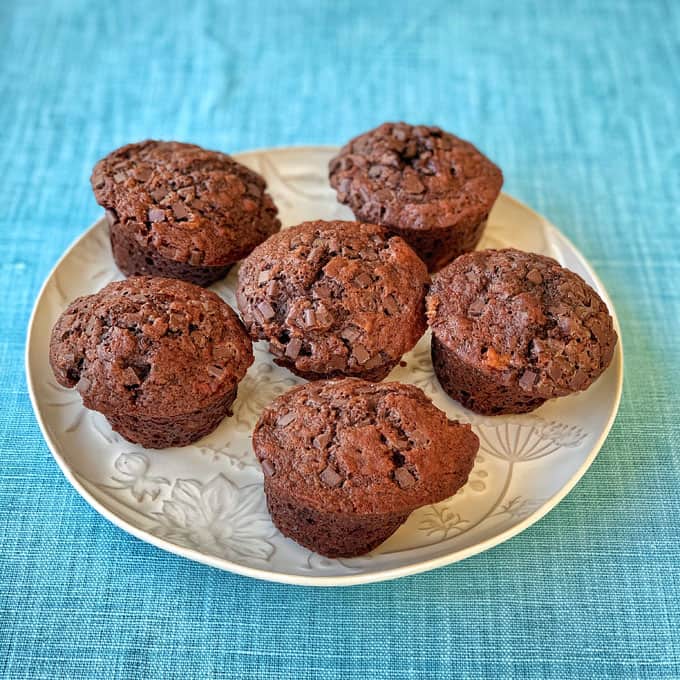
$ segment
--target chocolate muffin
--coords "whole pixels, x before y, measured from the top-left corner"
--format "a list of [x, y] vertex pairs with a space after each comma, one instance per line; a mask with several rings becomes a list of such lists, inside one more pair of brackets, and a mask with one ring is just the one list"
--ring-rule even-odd
[[205, 286], [224, 277], [232, 264], [249, 254], [254, 247], [280, 228], [276, 207], [267, 192], [263, 178], [225, 154], [206, 150], [194, 145], [174, 142], [144, 141], [117, 149], [96, 164], [91, 179], [96, 201], [106, 209], [114, 260], [125, 275], [147, 274], [181, 279]]
[[610, 364], [617, 340], [612, 319], [605, 304], [595, 291], [578, 275], [564, 268], [552, 258], [511, 249], [474, 252], [460, 257], [435, 277], [427, 301], [428, 322], [432, 329], [432, 358], [435, 371], [444, 390], [452, 397], [473, 411], [486, 415], [530, 412], [549, 399], [567, 395], [588, 388]]
[[397, 383], [375, 383], [349, 378], [308, 383], [292, 389], [272, 402], [263, 412], [253, 434], [254, 450], [262, 466], [268, 506], [274, 523], [282, 533], [309, 549], [329, 557], [352, 557], [368, 552], [392, 535], [416, 508], [449, 498], [464, 485], [473, 466], [480, 441], [468, 426], [448, 419], [418, 387]]
[[432, 271], [436, 271], [464, 252], [473, 250], [481, 238], [488, 216], [501, 188], [503, 180], [501, 170], [470, 143], [436, 127], [414, 126], [403, 123], [386, 123], [351, 140], [330, 163], [330, 184], [336, 189], [338, 200], [351, 208], [357, 219], [380, 224], [406, 240]]
[[125, 281], [111, 283], [97, 293], [76, 299], [59, 318], [52, 331], [50, 343], [50, 362], [57, 381], [65, 387], [76, 387], [86, 407], [103, 413], [113, 428], [128, 440], [149, 448], [161, 448], [186, 445], [213, 431], [230, 411], [240, 381], [253, 361], [252, 344], [234, 311], [214, 293], [178, 280], [147, 277], [132, 277]]
[[424, 298], [429, 278], [424, 264], [401, 238], [387, 236], [382, 228], [375, 225], [338, 221], [332, 222], [314, 221], [283, 230], [256, 248], [240, 267], [237, 302], [246, 326], [252, 338], [267, 340], [276, 363], [307, 379], [317, 379], [350, 375], [376, 381], [383, 379], [400, 360], [403, 354], [413, 348], [425, 329]]

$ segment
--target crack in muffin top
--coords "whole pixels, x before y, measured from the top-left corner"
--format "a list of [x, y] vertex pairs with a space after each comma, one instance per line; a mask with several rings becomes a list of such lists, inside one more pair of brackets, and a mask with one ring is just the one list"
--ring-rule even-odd
[[304, 506], [322, 511], [373, 514], [408, 512], [418, 507], [448, 498], [464, 484], [473, 465], [479, 442], [469, 426], [448, 419], [418, 387], [397, 383], [372, 383], [354, 378], [312, 382], [296, 387], [274, 400], [263, 412], [253, 434], [254, 450], [262, 465], [267, 483]]
[[348, 205], [359, 219], [401, 229], [425, 230], [474, 225], [486, 219], [501, 189], [503, 178], [500, 169], [470, 143], [436, 127], [414, 126], [403, 123], [386, 123], [351, 140], [329, 164], [330, 185], [336, 189], [338, 200]]
[[335, 221], [315, 221], [285, 229], [257, 247], [240, 267], [237, 303], [252, 338], [269, 340], [271, 352], [285, 362], [291, 362], [300, 370], [323, 374], [335, 370], [358, 372], [395, 361], [412, 348], [425, 330], [424, 297], [429, 278], [424, 264], [400, 237], [387, 237], [382, 227], [362, 223]]
[[428, 321], [436, 338], [462, 360], [488, 374], [500, 375], [504, 384], [518, 384], [527, 394], [546, 399], [566, 395], [589, 386], [610, 365], [617, 339], [612, 319], [605, 304], [596, 292], [577, 274], [563, 267], [553, 258], [512, 249], [479, 251], [461, 256], [435, 276], [427, 300]]
[[168, 417], [200, 410], [234, 389], [253, 361], [252, 344], [235, 312], [213, 292], [179, 280], [148, 277], [132, 277], [124, 281], [111, 283], [95, 294], [78, 298], [68, 306], [53, 328], [50, 345], [50, 362], [58, 382], [65, 387], [77, 387], [86, 407], [111, 414]]
[[263, 178], [228, 155], [189, 144], [148, 140], [119, 148], [98, 162], [93, 170], [91, 182], [97, 202], [106, 209], [109, 220], [128, 230], [142, 247], [152, 246], [165, 257], [197, 266], [219, 266], [233, 263], [245, 256], [258, 244], [280, 228], [276, 207], [266, 190], [266, 184]]

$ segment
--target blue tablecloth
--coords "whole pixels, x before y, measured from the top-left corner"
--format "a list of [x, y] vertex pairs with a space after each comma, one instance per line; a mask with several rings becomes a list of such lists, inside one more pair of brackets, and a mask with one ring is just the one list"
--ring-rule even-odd
[[[680, 677], [680, 501], [679, 497], [680, 403], [680, 4], [676, 2], [391, 2], [371, 1], [117, 2], [3, 0], [0, 7], [0, 288], [3, 297], [0, 349], [0, 674], [4, 678], [166, 678], [170, 677], [315, 678]], [[54, 463], [36, 425], [26, 392], [22, 360], [28, 316], [42, 281], [66, 246], [101, 214], [87, 183], [92, 163], [117, 145], [148, 137], [185, 140], [230, 151], [277, 145], [339, 143], [383, 120], [433, 121], [475, 142], [504, 168], [506, 190], [547, 215], [573, 240], [594, 265], [614, 299], [622, 323], [626, 357], [625, 393], [618, 421], [594, 465], [571, 494], [550, 515], [512, 541], [462, 563], [411, 578], [371, 586], [324, 590], [263, 583], [198, 565], [142, 543], [109, 524], [77, 495]]]

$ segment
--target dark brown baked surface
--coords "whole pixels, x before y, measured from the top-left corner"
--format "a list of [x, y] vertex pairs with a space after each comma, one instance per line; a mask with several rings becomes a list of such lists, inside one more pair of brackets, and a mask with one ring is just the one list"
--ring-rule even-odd
[[[150, 140], [121, 147], [98, 162], [93, 170], [91, 181], [96, 199], [107, 211], [111, 230], [119, 244], [120, 267], [126, 273], [146, 273], [175, 275], [173, 271], [163, 267], [163, 260], [182, 263], [190, 267], [204, 268], [229, 266], [247, 255], [254, 247], [280, 228], [276, 207], [267, 192], [263, 178], [225, 154], [188, 144]], [[126, 255], [121, 245], [127, 242], [134, 243], [138, 250], [159, 254], [161, 266], [151, 258], [143, 272], [140, 262]]]
[[174, 278], [179, 279], [202, 286], [207, 286], [226, 277], [232, 265], [212, 266], [192, 265], [188, 262], [183, 262], [165, 257], [152, 245], [144, 245], [123, 229], [111, 211], [107, 211], [106, 217], [109, 224], [110, 241], [114, 260], [119, 268], [126, 276], [141, 275], [159, 276], [165, 278]]
[[479, 443], [470, 426], [451, 421], [417, 387], [395, 383], [371, 383], [353, 378], [308, 383], [295, 388], [273, 401], [263, 412], [253, 434], [253, 447], [262, 467], [267, 504], [274, 523], [282, 533], [309, 549], [329, 557], [351, 557], [369, 552], [393, 534], [416, 508], [448, 498], [464, 485], [473, 466]]
[[403, 123], [386, 123], [351, 140], [330, 163], [330, 184], [336, 189], [338, 200], [351, 208], [357, 219], [382, 225], [406, 239], [432, 270], [438, 269], [461, 253], [473, 249], [481, 236], [488, 215], [501, 189], [503, 178], [499, 168], [468, 142], [436, 127], [414, 126]]
[[427, 315], [433, 334], [433, 362], [438, 376], [447, 392], [473, 410], [484, 413], [515, 413], [531, 410], [547, 399], [566, 395], [589, 387], [610, 364], [617, 340], [612, 319], [605, 304], [596, 292], [577, 274], [564, 268], [552, 258], [511, 249], [474, 252], [460, 257], [435, 277], [427, 298]]
[[400, 237], [387, 237], [383, 229], [375, 225], [339, 221], [333, 222], [315, 221], [285, 229], [257, 247], [240, 267], [237, 301], [245, 324], [253, 339], [267, 340], [277, 363], [308, 379], [352, 375], [374, 380], [381, 380], [416, 343], [425, 330], [424, 297], [429, 278], [424, 264]]
[[440, 501], [453, 495], [466, 481], [478, 449], [478, 439], [468, 426], [448, 419], [418, 387], [397, 383], [375, 383], [349, 378], [340, 380], [310, 382], [292, 389], [272, 402], [263, 412], [253, 434], [254, 450], [261, 463], [269, 490], [274, 491], [309, 509], [345, 515], [369, 515], [404, 514], [424, 505]]
[[163, 429], [175, 431], [171, 441], [188, 443], [181, 431], [184, 427], [194, 439], [211, 424], [215, 426], [228, 411], [240, 381], [253, 361], [252, 344], [234, 311], [214, 293], [180, 280], [146, 277], [132, 277], [124, 281], [111, 283], [96, 294], [78, 298], [62, 314], [53, 328], [50, 343], [50, 362], [57, 381], [65, 387], [76, 387], [86, 407], [102, 412], [125, 437], [149, 446], [164, 444]]

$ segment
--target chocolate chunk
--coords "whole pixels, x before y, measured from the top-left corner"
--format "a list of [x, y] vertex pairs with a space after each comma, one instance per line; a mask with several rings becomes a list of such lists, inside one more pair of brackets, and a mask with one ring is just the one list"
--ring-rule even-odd
[[320, 473], [320, 478], [325, 485], [332, 488], [336, 488], [340, 486], [343, 480], [343, 479], [332, 467], [328, 466]]
[[410, 489], [415, 485], [416, 481], [415, 477], [404, 467], [398, 467], [394, 472], [394, 478], [398, 485], [403, 489]]
[[368, 274], [362, 271], [354, 280], [355, 284], [362, 288], [367, 288], [372, 285], [373, 281], [372, 277]]
[[235, 347], [230, 343], [228, 344], [222, 344], [214, 346], [213, 351], [213, 358], [220, 360], [226, 361], [233, 357], [237, 353]]
[[531, 281], [533, 283], [538, 285], [538, 284], [542, 283], [543, 279], [542, 275], [538, 269], [534, 268], [529, 271], [526, 276], [527, 280]]
[[318, 304], [316, 308], [316, 316], [317, 322], [323, 326], [328, 326], [332, 324], [333, 320], [333, 316], [323, 304]]
[[203, 253], [198, 250], [193, 250], [190, 252], [189, 263], [193, 266], [197, 266], [201, 264], [203, 259]]
[[274, 465], [269, 459], [265, 459], [261, 461], [261, 465], [263, 472], [265, 476], [270, 477], [274, 476], [276, 470]]
[[156, 201], [159, 202], [166, 196], [167, 192], [168, 191], [164, 188], [159, 188], [150, 192], [151, 197]]
[[148, 210], [148, 219], [152, 222], [156, 222], [154, 223], [165, 221], [166, 217], [164, 210], [157, 208], [152, 208]]
[[184, 203], [178, 202], [171, 206], [174, 216], [178, 220], [182, 220], [188, 218], [190, 214], [187, 209]]
[[361, 334], [358, 330], [352, 327], [344, 327], [340, 333], [340, 337], [349, 341], [349, 342], [353, 342], [359, 338]]
[[[393, 193], [387, 188], [383, 188], [375, 192], [374, 196], [376, 200], [385, 203], [390, 201], [393, 197]], [[393, 177], [396, 181], [393, 183], [396, 185], [400, 177], [399, 173], [395, 172], [388, 176], [388, 183], [392, 183], [390, 181]]]
[[385, 362], [384, 361], [380, 353], [378, 353], [368, 360], [363, 366], [366, 369], [370, 369], [375, 368]]
[[103, 173], [95, 171], [92, 176], [92, 184], [94, 189], [99, 189], [103, 187], [105, 183], [105, 178]]
[[265, 320], [269, 320], [275, 317], [276, 315], [275, 311], [271, 305], [267, 300], [264, 300], [257, 305], [257, 310], [261, 313]]
[[485, 308], [486, 304], [483, 299], [479, 298], [474, 301], [469, 305], [468, 310], [468, 315], [470, 316], [477, 317], [481, 315]]
[[314, 309], [308, 308], [303, 311], [303, 325], [309, 328], [316, 324], [316, 314]]
[[286, 344], [285, 356], [291, 359], [296, 359], [299, 354], [302, 347], [302, 343], [300, 339], [294, 337]]
[[275, 279], [270, 281], [265, 290], [267, 295], [272, 298], [278, 295], [281, 289], [279, 282]]
[[331, 288], [327, 284], [319, 283], [314, 287], [313, 291], [316, 296], [321, 299], [327, 299], [331, 298], [332, 294]]
[[421, 193], [425, 191], [425, 187], [415, 174], [409, 174], [404, 176], [403, 185], [404, 189], [409, 193], [413, 194], [417, 194]]
[[123, 371], [122, 378], [123, 385], [128, 386], [136, 386], [140, 385], [140, 381], [138, 376], [132, 367], [128, 367]]
[[152, 170], [149, 166], [143, 165], [139, 165], [133, 170], [132, 174], [135, 179], [141, 182], [145, 182], [150, 178], [152, 174]]
[[345, 370], [347, 366], [346, 361], [343, 357], [338, 355], [332, 356], [328, 362], [328, 366], [329, 370]]
[[354, 346], [353, 350], [353, 354], [359, 364], [363, 364], [367, 362], [371, 356], [364, 346], [360, 344]]
[[372, 248], [367, 248], [360, 251], [360, 256], [365, 260], [370, 261], [374, 261], [378, 259], [378, 255], [376, 251]]
[[271, 277], [271, 270], [267, 269], [268, 270], [263, 270], [259, 273], [258, 278], [258, 285], [261, 285], [269, 281]]
[[537, 377], [536, 373], [526, 370], [522, 375], [519, 380], [519, 384], [522, 389], [526, 390], [530, 390], [533, 386]]
[[257, 184], [253, 183], [247, 183], [246, 188], [249, 194], [257, 198], [259, 198], [262, 194], [262, 190]]
[[382, 166], [380, 165], [373, 165], [369, 168], [368, 172], [368, 176], [371, 178], [375, 179], [379, 178], [382, 173]]
[[183, 187], [177, 190], [177, 194], [183, 199], [191, 201], [195, 196], [195, 188], [190, 186], [188, 187]]
[[557, 363], [551, 363], [548, 368], [548, 372], [551, 378], [556, 381], [560, 380], [564, 372], [561, 366]]
[[558, 325], [561, 331], [567, 335], [571, 335], [578, 327], [577, 322], [570, 316], [563, 316], [558, 319]]
[[395, 315], [399, 311], [399, 307], [398, 303], [396, 299], [393, 295], [389, 295], [384, 299], [383, 303], [385, 310], [391, 315]]
[[191, 207], [198, 211], [205, 210], [209, 207], [207, 203], [204, 201], [198, 198], [194, 199], [190, 202]]
[[218, 381], [222, 380], [226, 374], [226, 371], [224, 367], [216, 365], [210, 365], [207, 367], [207, 371], [210, 376]]
[[406, 130], [402, 127], [394, 127], [392, 134], [394, 138], [402, 142], [406, 141], [407, 135]]
[[169, 318], [169, 327], [173, 330], [178, 330], [182, 328], [183, 322], [185, 317], [181, 314], [175, 313], [170, 313]]
[[284, 350], [278, 342], [269, 342], [268, 349], [271, 354], [277, 357], [282, 357], [284, 354]]
[[278, 418], [276, 422], [278, 427], [285, 427], [292, 423], [292, 422], [296, 420], [296, 416], [291, 410]]
[[313, 440], [313, 444], [316, 448], [321, 449], [325, 449], [327, 445], [328, 445], [332, 438], [330, 432], [326, 431], [316, 436]]
[[120, 183], [124, 182], [127, 178], [127, 174], [124, 172], [118, 172], [113, 175], [114, 182], [119, 183]]

